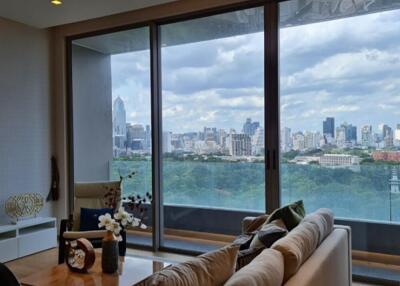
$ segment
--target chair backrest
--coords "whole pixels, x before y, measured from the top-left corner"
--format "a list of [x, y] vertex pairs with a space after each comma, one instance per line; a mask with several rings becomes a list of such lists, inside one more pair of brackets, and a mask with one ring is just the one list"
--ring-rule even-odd
[[0, 285], [14, 286], [18, 286], [20, 285], [18, 281], [14, 275], [4, 264], [0, 263]]
[[107, 182], [76, 183], [75, 182], [74, 189], [74, 195], [73, 230], [78, 231], [80, 227], [80, 212], [81, 208], [112, 208], [115, 210], [119, 208], [121, 204], [121, 200], [122, 186], [120, 181], [109, 181]]

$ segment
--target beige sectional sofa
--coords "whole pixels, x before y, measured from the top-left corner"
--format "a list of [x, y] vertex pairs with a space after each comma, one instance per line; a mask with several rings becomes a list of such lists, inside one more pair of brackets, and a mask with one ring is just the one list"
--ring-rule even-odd
[[[281, 285], [292, 286], [350, 286], [352, 282], [351, 245], [351, 229], [346, 226], [335, 225], [330, 233], [321, 241], [319, 245], [305, 261], [301, 265], [297, 272]], [[254, 218], [248, 217], [243, 220], [242, 225], [243, 229], [247, 229], [247, 227]], [[283, 242], [288, 237], [284, 237], [279, 241]], [[251, 268], [251, 263], [247, 266]]]
[[[237, 241], [220, 249], [209, 252], [180, 264], [174, 265], [154, 274], [139, 285], [158, 286], [218, 286], [222, 285], [233, 286], [351, 286], [352, 282], [351, 255], [351, 231], [349, 227], [343, 226], [334, 226], [334, 220], [333, 213], [327, 209], [321, 209], [302, 218], [290, 231], [285, 231], [284, 236], [276, 237], [268, 246], [264, 235], [271, 237], [280, 231], [278, 224], [273, 224], [266, 221], [251, 234], [252, 241], [256, 238], [263, 241], [265, 247], [257, 248], [245, 248], [245, 244]], [[260, 222], [260, 217], [256, 218], [245, 218], [243, 222], [243, 232], [249, 233], [250, 226]], [[244, 246], [245, 256], [239, 256], [239, 249]], [[261, 221], [266, 219], [262, 215]], [[250, 235], [244, 233], [245, 237]], [[247, 250], [251, 251], [249, 256]]]

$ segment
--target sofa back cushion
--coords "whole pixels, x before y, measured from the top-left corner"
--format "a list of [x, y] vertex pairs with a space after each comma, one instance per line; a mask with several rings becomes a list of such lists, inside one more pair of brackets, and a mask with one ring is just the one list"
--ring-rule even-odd
[[334, 221], [334, 215], [332, 211], [323, 207], [315, 212], [308, 215], [304, 218], [302, 222], [306, 221], [314, 224], [318, 226], [319, 232], [319, 241], [318, 245], [320, 245], [325, 238], [333, 231]]
[[239, 246], [231, 245], [222, 248], [215, 251], [209, 252], [182, 263], [169, 267], [154, 274], [145, 280], [145, 285], [152, 286], [167, 286], [171, 285], [180, 286], [198, 286], [207, 285], [212, 286], [223, 285], [233, 274], [235, 270], [237, 255]]
[[263, 286], [267, 285], [270, 286], [281, 286], [283, 281], [284, 273], [284, 260], [282, 255], [280, 252], [273, 249], [265, 249], [249, 264], [242, 268], [231, 277], [224, 285], [227, 286], [248, 286], [246, 285]]
[[281, 252], [284, 258], [284, 283], [292, 276], [297, 272], [300, 267], [316, 249], [319, 243], [319, 229], [317, 225], [306, 221], [302, 222], [284, 237], [273, 244], [270, 248], [277, 250]]

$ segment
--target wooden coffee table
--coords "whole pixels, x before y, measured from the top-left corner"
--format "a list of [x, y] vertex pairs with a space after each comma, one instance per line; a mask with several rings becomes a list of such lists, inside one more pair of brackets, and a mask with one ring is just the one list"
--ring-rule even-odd
[[106, 274], [102, 272], [101, 265], [101, 253], [96, 253], [96, 260], [94, 266], [86, 273], [80, 273], [72, 272], [65, 263], [45, 269], [21, 279], [20, 283], [25, 286], [90, 286], [132, 286], [142, 281], [153, 273], [158, 271], [169, 265], [169, 263], [144, 258], [128, 257], [120, 258], [119, 268], [118, 273], [112, 274]]

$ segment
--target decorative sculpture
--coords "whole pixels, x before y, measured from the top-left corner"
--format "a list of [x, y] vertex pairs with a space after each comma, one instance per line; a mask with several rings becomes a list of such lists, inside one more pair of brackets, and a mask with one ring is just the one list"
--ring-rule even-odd
[[84, 273], [94, 265], [95, 259], [95, 254], [93, 246], [90, 241], [84, 238], [81, 238], [76, 240], [67, 242], [66, 249], [67, 257], [66, 262], [68, 266], [72, 271]]
[[37, 215], [43, 207], [44, 203], [44, 199], [41, 194], [37, 193], [28, 193], [12, 196], [6, 201], [5, 206], [5, 211], [8, 216], [11, 217], [13, 223], [17, 223], [17, 221], [23, 218], [32, 216], [36, 217]]

